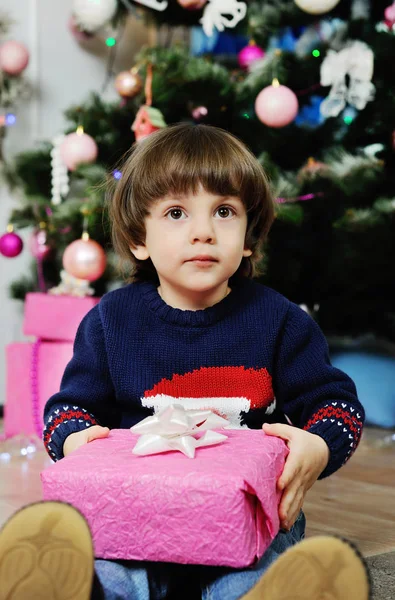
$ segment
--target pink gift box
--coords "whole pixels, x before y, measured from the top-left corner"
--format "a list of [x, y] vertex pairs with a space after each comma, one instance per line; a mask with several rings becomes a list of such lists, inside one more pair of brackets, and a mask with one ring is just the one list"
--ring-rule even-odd
[[43, 413], [45, 404], [49, 397], [59, 390], [61, 380], [65, 368], [72, 356], [73, 346], [72, 342], [42, 342], [35, 348], [36, 358], [34, 354], [34, 343], [16, 343], [6, 346], [7, 377], [6, 384], [6, 400], [4, 414], [4, 428], [6, 437], [21, 434], [39, 434], [35, 425], [32, 383], [34, 375], [37, 386], [38, 402], [38, 415], [36, 420], [41, 429], [40, 434], [43, 428]]
[[80, 510], [89, 523], [94, 540], [95, 556], [100, 558], [170, 562], [189, 564], [228, 566], [237, 568], [249, 566], [261, 557], [279, 531], [278, 506], [281, 494], [276, 487], [277, 480], [283, 469], [288, 450], [286, 444], [279, 438], [268, 436], [261, 430], [221, 430], [229, 437], [222, 444], [197, 449], [195, 458], [191, 459], [178, 452], [172, 452], [144, 457], [131, 454], [138, 437], [127, 430], [112, 430], [108, 438], [94, 441], [81, 447], [60, 461], [51, 465], [41, 473], [44, 499], [69, 502]]
[[24, 318], [23, 331], [25, 335], [31, 335], [48, 340], [74, 341], [78, 326], [83, 318], [101, 299], [97, 297], [89, 297], [57, 296], [49, 294], [39, 293], [29, 293], [26, 297], [24, 312]]

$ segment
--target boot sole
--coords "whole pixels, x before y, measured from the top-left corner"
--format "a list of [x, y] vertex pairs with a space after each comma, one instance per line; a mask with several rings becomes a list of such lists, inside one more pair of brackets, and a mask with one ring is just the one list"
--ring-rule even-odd
[[90, 596], [94, 566], [93, 544], [89, 527], [83, 516], [70, 505], [57, 502], [39, 502], [23, 508], [12, 516], [5, 524], [0, 532], [0, 600], [89, 600]]
[[286, 551], [268, 570], [252, 590], [241, 599], [244, 600], [369, 600], [371, 596], [371, 582], [368, 569], [362, 556], [356, 547], [348, 541], [339, 537], [325, 536], [316, 536], [302, 541]]

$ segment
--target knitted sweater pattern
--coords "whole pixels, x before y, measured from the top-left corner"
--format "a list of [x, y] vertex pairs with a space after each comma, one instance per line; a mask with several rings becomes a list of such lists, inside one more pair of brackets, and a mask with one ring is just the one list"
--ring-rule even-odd
[[264, 422], [287, 423], [321, 436], [330, 448], [330, 460], [320, 479], [338, 470], [352, 455], [360, 441], [365, 413], [357, 397], [355, 385], [347, 375], [330, 364], [326, 340], [316, 323], [298, 306], [273, 290], [250, 279], [241, 278], [232, 284], [232, 292], [213, 307], [195, 311], [178, 309], [167, 305], [152, 282], [134, 283], [106, 294], [81, 322], [75, 339], [73, 356], [65, 370], [59, 391], [47, 401], [44, 413], [44, 443], [51, 458], [56, 461], [62, 458], [64, 441], [68, 435], [96, 424], [116, 428], [127, 428], [169, 404], [178, 403], [189, 409], [211, 409], [230, 420], [230, 427], [261, 428]]

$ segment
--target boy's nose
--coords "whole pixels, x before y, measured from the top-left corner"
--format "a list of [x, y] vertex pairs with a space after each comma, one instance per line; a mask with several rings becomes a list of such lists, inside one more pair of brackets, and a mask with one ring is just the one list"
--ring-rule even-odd
[[199, 241], [204, 242], [213, 241], [215, 237], [214, 229], [211, 220], [206, 219], [202, 219], [195, 222], [191, 225], [190, 234], [190, 240], [193, 242]]

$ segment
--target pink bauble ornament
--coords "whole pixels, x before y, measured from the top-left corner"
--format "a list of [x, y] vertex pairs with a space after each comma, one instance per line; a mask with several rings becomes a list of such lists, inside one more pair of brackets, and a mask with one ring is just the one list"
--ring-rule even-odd
[[139, 74], [130, 70], [128, 71], [123, 71], [118, 74], [115, 80], [115, 88], [119, 95], [124, 98], [130, 98], [134, 97], [142, 90], [143, 86], [143, 82]]
[[43, 228], [34, 232], [33, 233], [29, 241], [29, 247], [30, 251], [34, 258], [41, 260], [44, 260], [48, 258], [52, 250], [52, 249], [47, 243], [47, 233]]
[[4, 257], [11, 258], [18, 256], [22, 252], [23, 246], [23, 241], [20, 236], [12, 232], [8, 232], [0, 237], [0, 252]]
[[254, 41], [249, 41], [251, 42], [238, 53], [238, 61], [241, 68], [248, 69], [255, 61], [260, 59], [264, 57], [265, 53], [263, 49], [256, 45]]
[[255, 111], [259, 119], [266, 125], [276, 128], [280, 128], [286, 126], [294, 120], [298, 112], [299, 107], [297, 98], [294, 92], [286, 86], [280, 85], [270, 85], [262, 90], [258, 95], [255, 102]]
[[385, 21], [390, 28], [395, 24], [395, 1], [394, 3], [386, 8], [384, 12]]
[[207, 0], [177, 0], [178, 4], [184, 9], [193, 11], [194, 10], [201, 10], [205, 4], [206, 4]]
[[76, 19], [74, 15], [71, 15], [68, 22], [68, 28], [69, 30], [78, 42], [84, 42], [90, 40], [94, 37], [93, 33], [85, 31], [79, 26]]
[[62, 160], [69, 170], [74, 171], [80, 164], [93, 162], [97, 159], [98, 149], [97, 144], [93, 138], [87, 134], [74, 132], [67, 135], [62, 143], [60, 147], [60, 153]]
[[104, 272], [106, 267], [106, 255], [102, 247], [95, 241], [88, 239], [80, 239], [71, 243], [66, 249], [63, 255], [63, 266], [67, 273], [79, 279], [94, 281], [100, 278]]
[[310, 14], [323, 14], [331, 10], [338, 4], [340, 0], [295, 0], [295, 4], [301, 9], [306, 12]]
[[208, 114], [208, 110], [207, 107], [203, 106], [201, 106], [194, 108], [192, 111], [192, 115], [194, 120], [199, 121], [204, 118]]
[[16, 41], [11, 40], [4, 43], [0, 46], [0, 69], [9, 75], [19, 75], [27, 67], [29, 60], [29, 53], [26, 47], [22, 44]]

